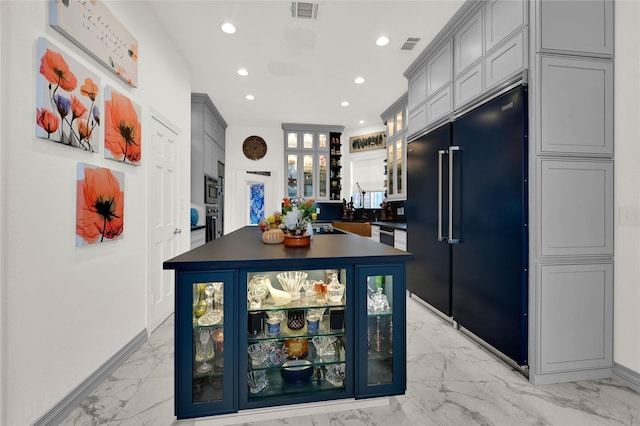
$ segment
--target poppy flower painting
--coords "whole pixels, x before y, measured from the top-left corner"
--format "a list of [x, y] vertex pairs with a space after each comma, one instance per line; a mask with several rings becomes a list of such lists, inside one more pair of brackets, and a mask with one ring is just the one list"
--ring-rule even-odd
[[38, 44], [36, 112], [35, 116], [36, 132], [37, 137], [92, 152], [98, 152], [100, 138], [98, 134], [101, 119], [99, 105], [100, 101], [99, 78], [45, 39], [40, 37]]
[[111, 159], [139, 166], [141, 158], [141, 136], [140, 107], [134, 103], [126, 96], [117, 92], [108, 85], [105, 89], [105, 118], [104, 122], [105, 134], [105, 158]]
[[123, 238], [124, 224], [124, 173], [105, 168], [78, 162], [77, 172], [76, 246], [81, 246], [119, 239]]

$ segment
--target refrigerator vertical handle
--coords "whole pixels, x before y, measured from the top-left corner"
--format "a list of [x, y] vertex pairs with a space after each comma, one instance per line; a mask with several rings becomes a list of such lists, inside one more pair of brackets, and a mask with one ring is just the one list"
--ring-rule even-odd
[[449, 218], [448, 227], [448, 240], [449, 244], [457, 244], [459, 241], [459, 239], [453, 239], [453, 198], [454, 188], [454, 152], [460, 150], [460, 146], [450, 146], [449, 149], [449, 197], [448, 220]]
[[443, 237], [442, 222], [443, 196], [443, 178], [442, 174], [443, 168], [443, 156], [448, 154], [448, 150], [439, 150], [438, 153], [438, 205], [437, 228], [437, 238], [439, 242], [447, 239]]

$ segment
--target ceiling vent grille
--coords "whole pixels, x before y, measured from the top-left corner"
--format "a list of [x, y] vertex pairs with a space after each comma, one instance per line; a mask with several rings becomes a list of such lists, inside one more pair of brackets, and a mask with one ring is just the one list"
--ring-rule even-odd
[[410, 51], [414, 49], [416, 45], [420, 42], [421, 38], [411, 37], [409, 37], [405, 42], [401, 48], [401, 50], [403, 50]]
[[292, 2], [292, 6], [291, 9], [293, 18], [310, 19], [317, 19], [318, 8], [318, 4], [306, 2]]

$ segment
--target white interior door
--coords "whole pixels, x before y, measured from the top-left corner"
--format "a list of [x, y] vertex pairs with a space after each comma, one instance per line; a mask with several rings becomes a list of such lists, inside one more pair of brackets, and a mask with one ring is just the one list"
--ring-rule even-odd
[[150, 236], [148, 302], [148, 329], [149, 333], [164, 321], [174, 310], [174, 270], [162, 270], [162, 262], [178, 255], [178, 235], [181, 231], [178, 216], [178, 178], [176, 170], [179, 134], [166, 120], [152, 112], [150, 121], [151, 127], [151, 146], [146, 149], [150, 156], [149, 179], [149, 212]]

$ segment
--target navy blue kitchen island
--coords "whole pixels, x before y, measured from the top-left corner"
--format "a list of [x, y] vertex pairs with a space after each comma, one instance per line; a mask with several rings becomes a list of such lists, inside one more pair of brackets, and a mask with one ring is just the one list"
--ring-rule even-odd
[[[358, 399], [403, 394], [406, 386], [405, 323], [405, 264], [413, 255], [356, 235], [349, 234], [315, 235], [309, 248], [288, 248], [281, 244], [262, 244], [258, 228], [245, 227], [165, 262], [164, 269], [175, 270], [175, 413], [178, 418], [202, 417], [261, 407], [352, 398]], [[281, 282], [285, 274], [303, 276], [300, 283], [293, 280]], [[306, 290], [295, 288], [303, 282], [308, 285]]]

